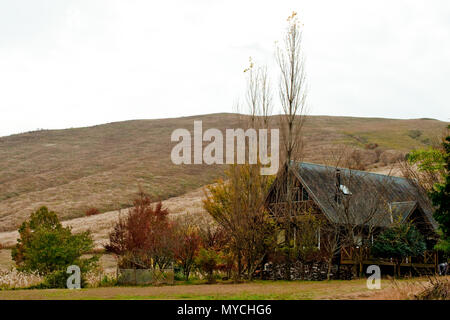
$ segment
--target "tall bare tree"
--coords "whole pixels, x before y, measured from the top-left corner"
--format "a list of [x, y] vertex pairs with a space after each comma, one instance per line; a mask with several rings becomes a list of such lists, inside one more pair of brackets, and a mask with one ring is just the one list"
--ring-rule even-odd
[[[256, 154], [251, 156], [257, 159], [257, 164], [250, 164], [250, 152], [258, 152], [254, 149], [248, 149], [248, 158], [244, 164], [236, 164], [230, 165], [227, 171], [227, 181], [220, 181], [215, 185], [208, 188], [204, 202], [204, 208], [230, 236], [230, 247], [236, 260], [237, 268], [237, 277], [240, 278], [245, 272], [247, 279], [252, 279], [256, 269], [260, 266], [269, 251], [274, 233], [273, 224], [264, 208], [264, 203], [271, 177], [260, 174], [261, 163]], [[244, 70], [247, 76], [246, 115], [241, 118], [242, 125], [250, 130], [268, 129], [270, 124], [270, 115], [272, 107], [272, 100], [270, 86], [266, 67], [257, 67], [250, 58], [250, 66]]]
[[306, 117], [307, 109], [306, 99], [307, 97], [307, 88], [305, 66], [305, 60], [302, 48], [302, 30], [303, 24], [300, 23], [295, 12], [287, 19], [288, 23], [287, 32], [282, 46], [277, 47], [276, 57], [280, 72], [279, 92], [279, 96], [282, 109], [282, 114], [280, 118], [280, 127], [282, 131], [283, 144], [284, 146], [283, 151], [287, 164], [290, 165], [290, 160], [296, 160], [300, 155], [303, 146], [302, 131]]
[[[303, 147], [303, 127], [306, 119], [307, 107], [306, 101], [307, 95], [307, 88], [305, 66], [305, 60], [302, 48], [302, 32], [303, 25], [299, 20], [295, 11], [287, 19], [288, 24], [286, 34], [282, 45], [277, 47], [276, 58], [280, 72], [279, 91], [279, 95], [282, 112], [279, 118], [279, 124], [283, 143], [280, 158], [284, 164], [283, 169], [288, 176], [286, 180], [286, 185], [277, 186], [280, 190], [286, 204], [282, 213], [282, 222], [285, 234], [285, 243], [290, 244], [290, 238], [295, 235], [295, 230], [293, 230], [293, 221], [298, 212], [296, 212], [294, 204], [294, 192], [293, 179], [289, 177], [290, 173], [289, 168], [293, 165], [293, 161], [301, 160]], [[286, 277], [290, 280], [290, 257], [286, 258]]]

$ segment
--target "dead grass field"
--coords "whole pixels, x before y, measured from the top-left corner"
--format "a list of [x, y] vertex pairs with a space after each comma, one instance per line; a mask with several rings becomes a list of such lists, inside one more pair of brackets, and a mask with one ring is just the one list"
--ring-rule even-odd
[[[290, 282], [282, 281], [256, 281], [251, 283], [235, 284], [221, 284], [205, 285], [207, 284], [139, 287], [114, 287], [96, 288], [76, 290], [60, 289], [36, 290], [16, 290], [0, 291], [0, 300], [9, 299], [47, 299], [51, 300], [68, 299], [287, 299], [291, 300], [344, 299], [383, 299], [394, 300], [412, 298], [411, 294], [419, 292], [427, 280], [423, 279], [403, 280], [397, 281], [395, 285], [391, 280], [382, 280], [382, 290], [369, 290], [366, 286], [366, 280], [338, 280], [317, 282], [307, 281], [294, 281]], [[402, 291], [397, 288], [407, 288]], [[405, 295], [406, 291], [411, 296]]]
[[[157, 199], [166, 199], [184, 194], [212, 182], [223, 174], [223, 166], [192, 165], [176, 166], [170, 160], [170, 151], [175, 144], [170, 141], [171, 132], [177, 128], [185, 128], [192, 131], [194, 120], [202, 120], [204, 130], [212, 127], [220, 129], [243, 127], [240, 118], [233, 114], [212, 114], [200, 116], [168, 119], [124, 121], [90, 127], [59, 130], [44, 130], [9, 136], [0, 138], [0, 232], [13, 230], [38, 207], [44, 205], [57, 212], [62, 220], [66, 220], [81, 217], [88, 208], [95, 207], [103, 213], [129, 207], [139, 187]], [[305, 132], [307, 143], [305, 153], [307, 161], [323, 162], [330, 153], [330, 147], [342, 144], [352, 145], [364, 150], [367, 162], [371, 168], [383, 165], [393, 153], [426, 146], [431, 138], [441, 133], [446, 123], [435, 120], [404, 120], [318, 116], [311, 116], [306, 123]], [[379, 157], [371, 150], [364, 149], [367, 144], [377, 144], [380, 151]], [[420, 131], [419, 136], [410, 134], [412, 130]]]
[[12, 266], [13, 268], [14, 263], [11, 257], [11, 250], [7, 249], [0, 249], [0, 271], [3, 270], [9, 270]]
[[[72, 219], [63, 221], [62, 225], [72, 227], [72, 233], [79, 233], [89, 230], [91, 231], [95, 242], [95, 249], [101, 249], [103, 248], [102, 244], [107, 243], [108, 235], [115, 223], [118, 221], [119, 215], [125, 215], [128, 209], [124, 209], [120, 211], [114, 211], [103, 213], [97, 215]], [[189, 213], [199, 216], [206, 216], [206, 212], [202, 209], [203, 188], [199, 188], [182, 196], [168, 199], [163, 202], [163, 206], [168, 209], [170, 213], [170, 217], [175, 218], [179, 215]], [[19, 236], [18, 231], [10, 231], [6, 232], [0, 232], [0, 247], [6, 248], [10, 248], [14, 246]], [[5, 255], [1, 252], [6, 250], [0, 250], [0, 268], [9, 263], [5, 261]], [[10, 256], [6, 258], [10, 260]]]
[[[114, 225], [117, 222], [120, 215], [125, 215], [128, 209], [123, 209], [107, 212], [92, 216], [85, 216], [68, 220], [61, 222], [65, 226], [71, 226], [73, 234], [91, 230], [95, 244], [95, 249], [99, 250], [103, 249], [103, 245], [108, 241], [108, 236]], [[163, 202], [163, 206], [169, 210], [171, 218], [175, 218], [181, 215], [188, 214], [193, 215], [202, 222], [207, 221], [211, 219], [207, 213], [203, 209], [202, 204], [202, 200], [204, 196], [204, 187], [202, 187], [178, 197], [169, 198]], [[4, 232], [0, 232], [0, 247], [7, 248], [11, 248], [15, 245], [19, 235], [17, 231], [8, 231]], [[395, 175], [400, 173], [396, 168], [384, 167], [373, 169], [371, 171], [387, 174]], [[0, 248], [0, 270], [5, 265], [10, 265], [10, 262], [5, 260], [10, 260], [10, 256], [3, 254]]]

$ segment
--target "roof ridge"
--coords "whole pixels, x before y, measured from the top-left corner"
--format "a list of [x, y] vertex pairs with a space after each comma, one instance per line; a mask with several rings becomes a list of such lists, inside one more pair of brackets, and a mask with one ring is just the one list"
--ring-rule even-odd
[[414, 200], [410, 200], [412, 201], [396, 201], [390, 202], [392, 204], [397, 203], [395, 204], [399, 203], [397, 204], [408, 203], [418, 203], [418, 201]]
[[387, 177], [388, 177], [405, 180], [407, 181], [407, 178], [390, 175], [386, 175], [384, 174], [367, 171], [353, 169], [342, 167], [336, 167], [322, 164], [309, 162], [303, 161], [295, 161], [295, 163], [300, 164], [311, 164], [317, 166], [325, 167], [342, 169], [349, 170], [354, 171], [352, 172], [357, 172], [376, 175]]

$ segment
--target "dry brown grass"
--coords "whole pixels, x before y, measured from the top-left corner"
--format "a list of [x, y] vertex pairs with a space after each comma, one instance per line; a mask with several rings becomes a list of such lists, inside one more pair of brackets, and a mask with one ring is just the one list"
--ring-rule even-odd
[[429, 277], [429, 280], [424, 289], [413, 297], [419, 300], [450, 300], [450, 277], [441, 277], [435, 276], [433, 277]]
[[[362, 292], [339, 296], [339, 298], [346, 299], [358, 299], [362, 300], [366, 299], [375, 300], [410, 300], [423, 299], [426, 294], [433, 290], [432, 289], [436, 287], [436, 283], [449, 285], [450, 281], [450, 276], [440, 277], [435, 276], [431, 277], [423, 277], [399, 280], [391, 279], [382, 279], [382, 290], [371, 290], [367, 292]], [[437, 299], [435, 296], [431, 299]]]
[[[82, 216], [89, 207], [98, 208], [102, 213], [129, 207], [139, 186], [155, 198], [165, 199], [178, 196], [212, 182], [223, 174], [223, 167], [200, 165], [176, 166], [170, 162], [170, 152], [174, 144], [170, 142], [171, 132], [177, 128], [193, 129], [193, 120], [202, 120], [204, 130], [211, 127], [221, 129], [242, 127], [238, 116], [231, 114], [214, 114], [202, 116], [170, 119], [125, 121], [90, 127], [61, 130], [45, 130], [0, 138], [0, 231], [13, 230], [39, 206], [45, 205], [58, 213], [61, 219], [66, 220]], [[446, 123], [434, 120], [399, 120], [319, 116], [309, 117], [305, 127], [307, 142], [305, 161], [323, 162], [329, 154], [331, 145], [345, 144], [360, 148], [368, 168], [385, 165], [379, 161], [388, 157], [388, 153], [407, 151], [415, 147], [425, 146], [421, 139], [437, 135], [445, 127]], [[418, 138], [411, 138], [410, 130], [420, 130], [423, 134]], [[369, 144], [377, 144], [380, 151], [366, 149]]]
[[5, 270], [10, 270], [14, 265], [13, 261], [11, 257], [11, 251], [8, 249], [0, 249], [0, 271]]
[[36, 273], [28, 273], [20, 272], [15, 269], [9, 270], [0, 270], [0, 289], [9, 289], [26, 288], [35, 285], [37, 285], [43, 281], [43, 277]]
[[[91, 216], [85, 216], [78, 218], [67, 220], [62, 222], [63, 225], [72, 227], [72, 233], [79, 233], [89, 230], [92, 232], [95, 243], [95, 249], [103, 249], [102, 244], [106, 243], [109, 233], [121, 214], [123, 215], [127, 214], [127, 208], [119, 211], [112, 211]], [[174, 218], [182, 214], [190, 213], [192, 215], [198, 216], [207, 219], [206, 214], [203, 210], [202, 206], [203, 188], [199, 188], [182, 196], [173, 198], [163, 201], [163, 206], [168, 208], [171, 217]], [[14, 246], [19, 236], [18, 231], [10, 231], [6, 232], [0, 232], [0, 245], [6, 248], [10, 248]], [[1, 252], [5, 250], [0, 250], [0, 267], [1, 265]]]

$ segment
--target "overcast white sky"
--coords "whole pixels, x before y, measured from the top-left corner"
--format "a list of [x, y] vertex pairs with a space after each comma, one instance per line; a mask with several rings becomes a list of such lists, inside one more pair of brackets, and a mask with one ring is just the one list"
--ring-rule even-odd
[[197, 1], [99, 0], [0, 0], [0, 136], [41, 128], [62, 128], [84, 126], [131, 119], [163, 118], [219, 112], [232, 112], [233, 103], [240, 97], [245, 82], [243, 70], [248, 64], [248, 56], [274, 70], [274, 42], [282, 37], [287, 16], [295, 9], [304, 23], [304, 47], [307, 59], [310, 114], [402, 118], [427, 117], [450, 121], [450, 2], [446, 0], [422, 1], [301, 0], [285, 1], [202, 0]]

